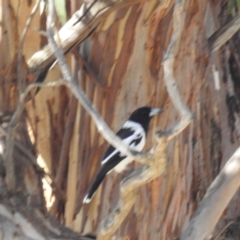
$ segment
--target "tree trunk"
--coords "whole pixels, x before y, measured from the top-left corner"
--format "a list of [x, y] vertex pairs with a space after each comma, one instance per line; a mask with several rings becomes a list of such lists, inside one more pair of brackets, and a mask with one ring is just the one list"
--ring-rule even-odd
[[[127, 217], [115, 233], [116, 239], [177, 239], [186, 227], [194, 211], [203, 197], [208, 187], [238, 146], [239, 130], [239, 102], [240, 52], [237, 47], [240, 40], [239, 33], [235, 34], [222, 48], [214, 53], [210, 52], [207, 39], [231, 18], [227, 11], [226, 1], [210, 1], [206, 0], [192, 1], [187, 0], [184, 9], [186, 16], [184, 28], [174, 66], [174, 72], [180, 94], [183, 100], [196, 116], [188, 127], [171, 141], [166, 150], [166, 168], [162, 176], [135, 190], [136, 202]], [[89, 205], [83, 205], [82, 200], [99, 168], [101, 159], [108, 145], [99, 133], [91, 118], [66, 86], [44, 87], [28, 102], [15, 138], [14, 158], [14, 167], [17, 183], [15, 190], [11, 193], [3, 187], [1, 199], [2, 206], [17, 209], [30, 221], [29, 213], [20, 208], [21, 204], [28, 206], [28, 210], [43, 211], [40, 215], [46, 219], [49, 213], [61, 223], [77, 232], [96, 235], [100, 223], [117, 205], [119, 198], [119, 185], [123, 176], [114, 173], [108, 174], [102, 185]], [[164, 80], [163, 56], [170, 42], [173, 31], [173, 13], [175, 0], [150, 0], [133, 3], [111, 12], [98, 24], [95, 30], [79, 47], [75, 47], [66, 58], [75, 79], [84, 90], [110, 128], [116, 133], [134, 109], [146, 105], [163, 108], [165, 113], [154, 119], [151, 125], [145, 150], [150, 150], [155, 141], [153, 132], [166, 129], [177, 121], [179, 117], [167, 93]], [[19, 45], [19, 36], [22, 32], [35, 1], [22, 1], [18, 7], [14, 1], [2, 0], [1, 30], [0, 93], [0, 134], [0, 159], [4, 159], [5, 143], [9, 120], [17, 106], [18, 98], [16, 53]], [[30, 62], [35, 54], [46, 44], [46, 40], [36, 29], [45, 31], [46, 11], [40, 13], [38, 9], [24, 41], [22, 65], [28, 84], [31, 80]], [[237, 239], [240, 196], [237, 192], [214, 230], [214, 235], [222, 234], [227, 239]], [[45, 82], [58, 81], [62, 76], [56, 64], [48, 73]], [[66, 1], [66, 8], [69, 18], [81, 5], [77, 0]], [[41, 224], [39, 215], [35, 213], [42, 239], [47, 239], [54, 231], [47, 232]], [[65, 236], [70, 230], [58, 225], [53, 221]], [[6, 177], [2, 173], [1, 183], [4, 187]], [[132, 167], [137, 168], [141, 165], [135, 162]], [[6, 204], [9, 194], [11, 199], [10, 204]], [[0, 210], [2, 223], [5, 216]], [[56, 17], [56, 27], [61, 25]], [[80, 236], [71, 232], [75, 238]], [[46, 173], [39, 169], [39, 164]]]

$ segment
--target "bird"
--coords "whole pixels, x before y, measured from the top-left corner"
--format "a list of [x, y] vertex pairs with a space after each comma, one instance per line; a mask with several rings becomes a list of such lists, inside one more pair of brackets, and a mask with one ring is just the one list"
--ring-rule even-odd
[[[146, 138], [150, 122], [150, 121], [154, 115], [158, 114], [163, 112], [163, 110], [159, 108], [153, 108], [146, 106], [137, 109], [130, 115], [129, 119], [125, 122], [123, 126], [116, 134], [130, 149], [137, 151], [141, 151], [146, 143]], [[119, 173], [123, 172], [127, 167], [127, 165], [133, 161], [135, 157], [127, 156], [121, 152], [111, 145], [110, 145], [105, 154], [101, 162], [101, 167], [92, 184], [88, 192], [84, 198], [82, 203], [89, 203], [92, 199], [98, 188], [108, 173], [109, 174], [113, 170]]]

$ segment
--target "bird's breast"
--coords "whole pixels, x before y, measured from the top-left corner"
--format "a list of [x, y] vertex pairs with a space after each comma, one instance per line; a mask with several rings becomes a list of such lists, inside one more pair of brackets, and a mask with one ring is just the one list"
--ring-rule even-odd
[[[143, 131], [140, 135], [138, 132], [135, 136], [134, 140], [128, 142], [130, 148], [136, 151], [141, 151], [143, 148], [146, 142], [146, 139], [145, 134]], [[114, 169], [117, 173], [124, 171], [127, 167], [127, 165], [131, 163], [134, 159], [132, 156], [126, 156]], [[123, 155], [125, 154], [120, 154], [121, 157], [125, 156]], [[133, 142], [132, 143], [132, 144], [129, 143]]]

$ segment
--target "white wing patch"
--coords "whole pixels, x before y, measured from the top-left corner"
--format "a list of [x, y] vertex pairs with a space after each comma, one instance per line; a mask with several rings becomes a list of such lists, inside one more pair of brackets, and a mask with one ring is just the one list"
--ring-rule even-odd
[[[137, 151], [141, 151], [143, 148], [145, 144], [146, 140], [146, 135], [144, 130], [141, 125], [135, 122], [131, 121], [127, 121], [123, 126], [123, 128], [129, 128], [135, 132], [130, 136], [129, 137], [122, 140], [124, 143], [132, 149]], [[134, 158], [130, 157], [127, 157], [119, 163], [114, 169], [115, 171], [119, 172], [123, 171], [130, 162], [133, 161]], [[119, 152], [120, 151], [116, 150], [101, 162], [102, 166], [104, 164], [113, 156]], [[141, 140], [135, 147], [135, 143], [133, 143], [130, 145], [131, 142], [141, 138]], [[120, 156], [122, 157], [126, 156], [125, 155], [121, 153]]]
[[101, 165], [103, 165], [105, 163], [113, 156], [119, 151], [115, 149], [109, 156], [102, 161], [101, 160]]

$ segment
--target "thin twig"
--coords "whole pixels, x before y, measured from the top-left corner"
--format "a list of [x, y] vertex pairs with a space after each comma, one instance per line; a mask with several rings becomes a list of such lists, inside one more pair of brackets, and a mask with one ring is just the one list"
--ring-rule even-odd
[[14, 139], [17, 127], [17, 124], [23, 111], [26, 100], [31, 90], [36, 88], [37, 87], [56, 86], [60, 85], [65, 84], [65, 82], [60, 80], [56, 82], [47, 83], [41, 84], [43, 83], [35, 83], [28, 86], [24, 93], [21, 94], [20, 97], [16, 110], [9, 124], [9, 125], [6, 142], [6, 152], [4, 157], [6, 169], [6, 179], [7, 185], [9, 190], [14, 190], [16, 185], [15, 175], [14, 168], [13, 155], [14, 143]]
[[214, 240], [218, 240], [220, 236], [221, 236], [224, 231], [226, 231], [227, 228], [234, 223], [235, 223], [235, 221], [231, 221], [225, 226], [224, 227], [218, 234], [214, 239]]
[[[2, 218], [1, 221], [1, 236], [5, 233], [8, 237], [3, 239], [12, 239], [16, 238], [16, 234], [19, 239], [32, 240], [37, 239], [46, 240], [44, 239], [65, 240], [92, 240], [97, 239], [93, 236], [83, 236], [79, 233], [73, 231], [56, 222], [52, 217], [42, 211], [35, 208], [34, 210], [17, 205], [18, 206], [13, 206], [10, 200], [8, 203], [2, 202], [0, 204], [0, 214]], [[4, 221], [8, 220], [10, 224], [11, 231], [8, 231], [7, 231], [6, 227], [2, 228]], [[9, 238], [11, 232], [13, 233], [10, 238]]]
[[173, 34], [170, 42], [166, 52], [164, 55], [163, 65], [164, 71], [164, 78], [168, 93], [175, 108], [180, 115], [181, 119], [177, 124], [164, 131], [158, 132], [156, 137], [160, 138], [163, 136], [168, 137], [168, 140], [172, 139], [172, 138], [180, 133], [184, 129], [188, 126], [190, 122], [193, 118], [193, 114], [192, 113], [187, 106], [182, 100], [178, 90], [177, 85], [174, 74], [174, 65], [175, 57], [177, 53], [179, 48], [179, 44], [183, 31], [185, 23], [186, 14], [186, 10], [189, 4], [189, 0], [176, 0], [173, 15]]
[[41, 1], [42, 0], [37, 0], [28, 19], [24, 29], [21, 36], [18, 53], [17, 58], [17, 75], [19, 91], [19, 95], [23, 92], [23, 88], [22, 81], [23, 81], [21, 72], [22, 66], [22, 58], [23, 46], [25, 41], [26, 35], [32, 22], [32, 21]]
[[[7, 38], [6, 38], [8, 42], [8, 49], [6, 49], [10, 52], [9, 56], [13, 57], [14, 47], [14, 40], [15, 40], [13, 36], [12, 26], [11, 24], [12, 22], [10, 21], [11, 17], [11, 10], [9, 6], [9, 2], [6, 0], [2, 1], [1, 2], [1, 10], [3, 14], [2, 13], [3, 19], [2, 21], [1, 19], [1, 25], [2, 25], [4, 20], [5, 25], [5, 31]], [[2, 28], [2, 26], [0, 27]], [[2, 36], [2, 33], [1, 34]]]
[[[60, 29], [58, 34], [60, 39], [60, 46], [65, 55], [72, 49], [76, 48], [85, 38], [89, 36], [99, 23], [108, 15], [114, 11], [128, 5], [132, 5], [138, 2], [142, 2], [144, 0], [103, 0], [95, 2], [94, 0], [83, 2], [79, 10], [75, 12], [66, 24]], [[56, 57], [52, 45], [49, 44], [42, 49], [34, 54], [27, 62], [31, 73], [33, 73], [37, 80], [39, 78], [43, 81], [41, 77], [42, 73], [55, 61]], [[89, 9], [88, 14], [84, 14], [85, 10], [89, 8], [94, 2], [94, 6]], [[79, 22], [79, 16], [83, 16], [83, 17]]]
[[101, 82], [97, 75], [95, 73], [92, 69], [88, 62], [84, 59], [78, 51], [73, 51], [73, 53], [79, 62], [80, 62], [81, 66], [85, 68], [87, 72], [94, 81], [102, 87], [104, 87], [104, 84], [102, 83]]
[[[40, 172], [45, 178], [51, 186], [56, 193], [57, 196], [61, 199], [65, 200], [65, 196], [56, 183], [52, 175], [44, 171], [44, 169], [39, 166], [36, 162], [36, 157], [30, 152], [19, 142], [15, 140], [14, 139], [14, 144], [18, 149], [19, 150], [26, 156], [29, 161], [30, 159], [31, 164], [35, 167], [36, 171]], [[5, 136], [7, 135], [7, 131], [2, 127], [0, 126], [1, 133]]]
[[82, 14], [73, 25], [73, 26], [82, 21], [85, 16], [86, 18], [86, 16], [94, 5], [95, 4], [96, 4], [98, 0], [95, 0], [91, 2], [91, 3], [87, 8], [87, 10], [86, 8]]
[[25, 155], [27, 156], [27, 159], [29, 159], [32, 165], [33, 165], [37, 172], [41, 172], [39, 173], [43, 175], [46, 180], [52, 188], [58, 198], [64, 201], [65, 200], [66, 200], [65, 194], [62, 192], [52, 175], [48, 173], [36, 163], [36, 157], [28, 151], [26, 149], [22, 144], [16, 141], [14, 141], [14, 145]]
[[[64, 134], [59, 160], [55, 181], [59, 188], [61, 189], [62, 183], [64, 180], [64, 175], [66, 171], [68, 164], [68, 158], [71, 139], [74, 127], [74, 122], [76, 114], [77, 101], [75, 97], [73, 96], [72, 95], [69, 106], [70, 110], [67, 121], [65, 129]], [[56, 213], [59, 202], [59, 199], [56, 199], [50, 211], [52, 213], [53, 217]]]

